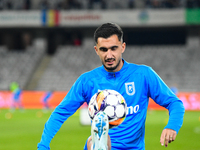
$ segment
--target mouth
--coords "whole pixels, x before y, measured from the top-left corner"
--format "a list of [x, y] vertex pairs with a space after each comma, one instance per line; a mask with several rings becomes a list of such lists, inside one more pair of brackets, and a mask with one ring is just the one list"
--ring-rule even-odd
[[105, 61], [107, 65], [113, 65], [113, 64], [115, 60], [116, 59], [112, 58], [110, 59], [106, 59]]

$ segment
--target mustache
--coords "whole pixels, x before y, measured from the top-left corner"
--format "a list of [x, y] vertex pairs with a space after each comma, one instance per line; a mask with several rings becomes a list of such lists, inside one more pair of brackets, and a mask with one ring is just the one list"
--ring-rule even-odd
[[109, 58], [104, 61], [107, 62], [108, 62], [113, 60], [114, 62], [115, 58]]

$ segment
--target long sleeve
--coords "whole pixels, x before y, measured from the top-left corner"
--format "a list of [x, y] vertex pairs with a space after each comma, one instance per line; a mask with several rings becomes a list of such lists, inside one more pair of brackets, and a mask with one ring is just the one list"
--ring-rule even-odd
[[38, 143], [38, 150], [49, 150], [50, 148], [50, 143], [52, 139], [61, 127], [64, 122], [72, 115], [75, 113], [78, 108], [82, 105], [85, 100], [83, 95], [83, 85], [81, 81], [81, 79], [78, 79], [72, 87], [66, 96], [62, 101], [55, 109], [52, 113], [45, 125], [40, 143]]
[[168, 123], [165, 128], [169, 128], [174, 130], [178, 133], [180, 128], [181, 128], [183, 121], [183, 120], [185, 109], [182, 102], [169, 88], [159, 76], [151, 69], [149, 69], [148, 71], [149, 81], [148, 79], [149, 91], [149, 96], [158, 104], [168, 109], [169, 113], [169, 119]]

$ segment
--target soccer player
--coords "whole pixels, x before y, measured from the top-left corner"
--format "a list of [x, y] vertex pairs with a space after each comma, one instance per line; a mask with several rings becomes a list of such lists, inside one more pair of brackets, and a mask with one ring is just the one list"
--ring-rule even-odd
[[[151, 67], [148, 66], [129, 63], [122, 58], [122, 54], [125, 52], [126, 44], [123, 40], [123, 32], [117, 24], [110, 23], [106, 23], [95, 29], [94, 38], [96, 44], [94, 48], [103, 65], [81, 75], [74, 84], [66, 96], [62, 101], [55, 109], [46, 123], [45, 126], [40, 143], [38, 145], [38, 150], [46, 150], [51, 148], [49, 146], [52, 139], [65, 121], [85, 102], [89, 103], [91, 97], [99, 90], [110, 89], [115, 90], [121, 94], [122, 94], [126, 101], [128, 109], [126, 118], [122, 124], [115, 128], [109, 129], [107, 139], [107, 147], [104, 149], [121, 150], [145, 150], [145, 124], [148, 104], [149, 102], [149, 98], [151, 98], [158, 104], [169, 110], [169, 118], [168, 123], [164, 128], [161, 134], [160, 141], [161, 145], [169, 146], [167, 145], [173, 141], [174, 141], [182, 125], [185, 110], [182, 102], [170, 89]], [[84, 148], [85, 150], [96, 149], [93, 145], [96, 139], [89, 137]], [[105, 116], [102, 116], [102, 118], [98, 117], [99, 122], [94, 123], [96, 127], [101, 123], [106, 125]], [[93, 135], [95, 130], [92, 124], [92, 133]], [[101, 130], [102, 126], [97, 131]]]
[[51, 90], [46, 92], [44, 97], [42, 98], [42, 102], [44, 111], [48, 110], [49, 108], [49, 104], [48, 103], [51, 98], [53, 94], [53, 91], [55, 90]]
[[14, 111], [16, 107], [17, 108], [22, 109], [23, 108], [21, 100], [22, 91], [19, 86], [17, 82], [12, 82], [10, 85], [10, 90], [12, 93], [12, 99], [13, 101], [11, 106], [11, 110]]

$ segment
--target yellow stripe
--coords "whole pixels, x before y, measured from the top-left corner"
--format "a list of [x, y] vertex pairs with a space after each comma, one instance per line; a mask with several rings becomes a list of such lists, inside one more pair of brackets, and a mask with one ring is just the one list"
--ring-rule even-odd
[[48, 26], [52, 27], [53, 26], [55, 25], [54, 17], [55, 19], [55, 14], [54, 10], [49, 10], [48, 15]]

